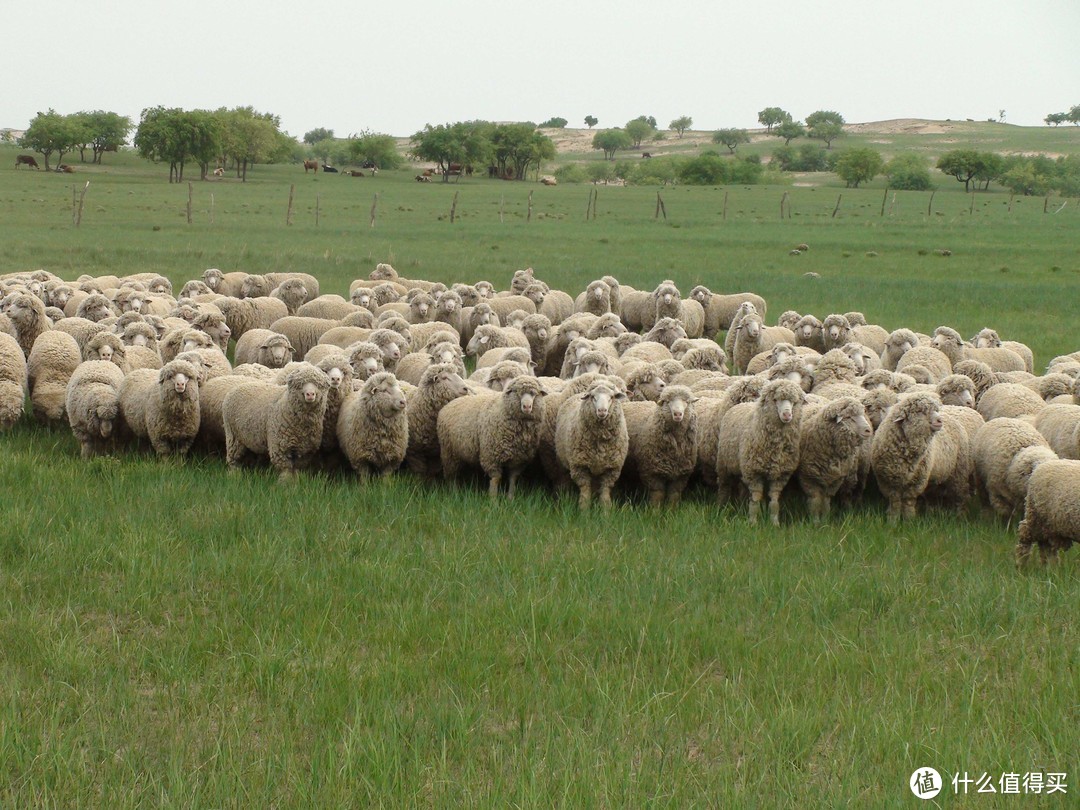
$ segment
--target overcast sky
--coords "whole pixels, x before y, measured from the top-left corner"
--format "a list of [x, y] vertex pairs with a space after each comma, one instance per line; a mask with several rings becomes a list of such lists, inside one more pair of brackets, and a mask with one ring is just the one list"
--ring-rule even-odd
[[342, 136], [365, 129], [406, 136], [427, 125], [469, 119], [541, 121], [559, 115], [577, 127], [591, 114], [604, 126], [620, 126], [637, 115], [654, 115], [661, 127], [680, 115], [692, 115], [695, 129], [757, 126], [757, 111], [778, 105], [800, 119], [818, 109], [837, 110], [851, 123], [910, 117], [984, 120], [1005, 110], [1007, 123], [1038, 125], [1047, 114], [1080, 104], [1080, 0], [773, 0], [767, 3], [684, 0], [680, 3], [597, 2], [593, 0], [413, 0], [407, 3], [330, 0], [308, 4], [275, 0], [191, 0], [167, 4], [144, 0], [109, 0], [95, 4], [59, 0], [10, 20], [0, 58], [5, 90], [0, 98], [0, 127], [24, 128], [38, 111], [112, 110], [138, 120], [142, 108], [160, 105], [190, 109], [247, 105], [279, 115], [284, 129], [297, 136], [323, 126]]

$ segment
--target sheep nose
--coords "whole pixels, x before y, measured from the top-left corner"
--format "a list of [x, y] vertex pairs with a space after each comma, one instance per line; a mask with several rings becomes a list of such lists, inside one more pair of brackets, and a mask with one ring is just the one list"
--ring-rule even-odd
[[664, 297], [664, 302], [666, 303], [670, 303], [672, 299], [672, 295], [670, 294], [665, 294]]
[[231, 329], [224, 325], [220, 331], [221, 336], [225, 339], [228, 339], [231, 335]]
[[606, 418], [608, 414], [608, 410], [605, 408], [601, 409], [597, 409], [596, 413], [598, 418], [602, 420]]
[[304, 393], [305, 401], [309, 403], [314, 402], [316, 398], [316, 392], [312, 391], [305, 391]]
[[175, 389], [177, 393], [184, 393], [186, 389], [186, 381], [177, 380], [175, 383]]

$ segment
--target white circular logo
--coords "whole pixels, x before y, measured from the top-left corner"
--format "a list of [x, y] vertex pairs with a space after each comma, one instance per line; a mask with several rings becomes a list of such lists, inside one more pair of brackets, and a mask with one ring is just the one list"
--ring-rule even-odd
[[922, 767], [913, 772], [909, 780], [909, 786], [913, 794], [920, 799], [931, 799], [937, 796], [943, 787], [942, 779], [938, 771], [929, 767]]

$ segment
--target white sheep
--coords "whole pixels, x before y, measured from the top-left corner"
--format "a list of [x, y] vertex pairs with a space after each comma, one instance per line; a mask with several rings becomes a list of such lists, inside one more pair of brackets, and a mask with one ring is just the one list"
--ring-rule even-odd
[[986, 494], [992, 508], [998, 515], [1007, 520], [1023, 503], [1031, 473], [1037, 464], [1057, 457], [1043, 436], [1027, 420], [1003, 417], [986, 422], [976, 433], [972, 445], [976, 477], [980, 490]]
[[700, 400], [686, 386], [672, 385], [664, 389], [656, 402], [627, 402], [623, 407], [628, 435], [628, 452], [624, 472], [633, 471], [647, 489], [650, 506], [677, 505], [696, 465], [698, 437], [698, 419], [694, 404]]
[[408, 418], [406, 412], [406, 398], [395, 376], [387, 372], [377, 372], [367, 378], [359, 391], [348, 396], [341, 405], [336, 424], [336, 434], [339, 447], [363, 483], [373, 474], [387, 476], [399, 468], [405, 457], [408, 445]]
[[1034, 425], [1047, 440], [1050, 446], [1062, 459], [1080, 459], [1080, 405], [1066, 404], [1049, 405], [1034, 417]]
[[22, 347], [16, 339], [6, 333], [0, 332], [0, 430], [9, 428], [22, 416], [27, 389], [28, 379], [27, 359], [24, 355]]
[[149, 440], [155, 452], [162, 456], [186, 454], [197, 436], [200, 422], [198, 371], [195, 366], [183, 360], [173, 360], [158, 370], [142, 369], [131, 372], [124, 379], [119, 389], [120, 414], [131, 433], [138, 438]]
[[27, 380], [34, 414], [41, 422], [54, 422], [63, 420], [68, 381], [82, 360], [78, 344], [70, 334], [59, 330], [51, 330], [41, 333], [35, 342], [27, 362]]
[[842, 397], [823, 406], [807, 407], [802, 418], [799, 459], [796, 477], [799, 484], [809, 501], [809, 510], [815, 524], [828, 518], [832, 499], [842, 487], [858, 477], [859, 463], [864, 445], [868, 445], [873, 435], [873, 429], [861, 401], [853, 397]]
[[119, 416], [119, 389], [125, 374], [114, 364], [107, 361], [96, 360], [81, 363], [75, 370], [68, 384], [65, 406], [68, 420], [73, 434], [80, 443], [82, 457], [87, 458], [109, 451], [113, 445], [116, 422]]
[[580, 396], [571, 396], [561, 403], [556, 419], [555, 452], [563, 483], [569, 478], [579, 489], [579, 509], [588, 509], [595, 490], [603, 510], [611, 508], [611, 491], [621, 472], [628, 453], [629, 439], [622, 405], [626, 400], [626, 394], [608, 379], [600, 377]]
[[1038, 545], [1043, 563], [1057, 560], [1060, 551], [1068, 549], [1074, 542], [1080, 542], [1080, 498], [1076, 497], [1080, 489], [1080, 460], [1050, 460], [1039, 465], [1030, 476], [1025, 502], [1025, 518], [1019, 525], [1016, 558], [1018, 565], [1024, 562], [1030, 554], [1032, 546]]

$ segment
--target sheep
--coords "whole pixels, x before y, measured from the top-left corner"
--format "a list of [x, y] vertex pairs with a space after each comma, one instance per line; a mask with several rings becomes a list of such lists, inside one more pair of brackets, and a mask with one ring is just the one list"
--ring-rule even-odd
[[118, 336], [110, 332], [100, 332], [83, 345], [82, 360], [103, 360], [115, 363], [119, 367], [126, 373], [130, 370], [126, 360], [126, 348]]
[[527, 314], [535, 314], [537, 310], [533, 302], [528, 298], [522, 295], [507, 295], [509, 296], [496, 297], [487, 301], [494, 314], [498, 315], [501, 322], [506, 322], [506, 317], [512, 312], [519, 309], [523, 310]]
[[198, 435], [200, 416], [198, 370], [192, 364], [182, 360], [173, 360], [158, 370], [142, 369], [131, 372], [124, 379], [119, 388], [119, 412], [129, 430], [135, 437], [149, 440], [155, 452], [160, 456], [185, 455]]
[[995, 372], [1026, 370], [1025, 361], [1017, 354], [1009, 349], [999, 348], [981, 348], [966, 347], [960, 335], [952, 328], [941, 326], [935, 330], [932, 345], [946, 355], [954, 366], [959, 362], [966, 359], [975, 360], [986, 363]]
[[[308, 305], [308, 289], [302, 280], [293, 278], [284, 281], [271, 291], [270, 297], [281, 300], [286, 306], [289, 315], [311, 315], [316, 313], [298, 312], [301, 307]], [[332, 317], [320, 313], [317, 317]]]
[[861, 378], [861, 385], [866, 390], [873, 390], [879, 388], [886, 388], [899, 394], [907, 392], [915, 383], [914, 379], [907, 375], [895, 372], [882, 368], [868, 373]]
[[207, 333], [194, 329], [185, 328], [171, 330], [159, 344], [159, 352], [163, 362], [167, 363], [174, 359], [179, 352], [202, 348], [217, 348], [213, 340]]
[[313, 275], [297, 272], [272, 272], [264, 275], [250, 275], [242, 282], [238, 298], [246, 298], [265, 297], [270, 295], [273, 290], [288, 279], [296, 279], [301, 280], [307, 291], [307, 302], [320, 296], [319, 283]]
[[984, 328], [971, 340], [975, 348], [1005, 348], [1011, 350], [1023, 359], [1025, 364], [1025, 370], [1030, 373], [1034, 367], [1034, 358], [1032, 350], [1024, 344], [1016, 341], [1002, 341], [995, 330], [988, 328]]
[[1034, 425], [1047, 440], [1050, 447], [1063, 459], [1080, 459], [1080, 405], [1068, 404], [1055, 404], [1047, 406], [1034, 417]]
[[248, 274], [240, 271], [226, 273], [216, 268], [211, 268], [204, 271], [202, 275], [202, 281], [209, 290], [220, 295], [239, 298], [242, 285]]
[[470, 376], [470, 382], [475, 382], [492, 391], [502, 391], [508, 382], [520, 376], [533, 376], [530, 368], [522, 363], [511, 360], [504, 360], [487, 368], [479, 369]]
[[1022, 383], [1038, 393], [1046, 402], [1050, 402], [1059, 396], [1071, 396], [1077, 381], [1068, 375], [1057, 373], [1048, 373], [1040, 377], [1035, 377]]
[[1027, 420], [1003, 417], [986, 422], [976, 433], [972, 443], [976, 479], [979, 489], [985, 493], [993, 510], [1003, 519], [1009, 520], [1016, 509], [1022, 505], [1031, 473], [1038, 464], [1057, 457], [1043, 436]]
[[317, 368], [325, 373], [329, 381], [329, 388], [326, 395], [326, 405], [323, 426], [323, 436], [321, 449], [324, 453], [331, 454], [338, 449], [336, 429], [339, 413], [343, 400], [353, 392], [353, 369], [347, 357], [340, 352], [324, 358], [316, 364]]
[[946, 414], [937, 396], [926, 391], [903, 396], [890, 411], [874, 436], [871, 453], [873, 471], [882, 495], [888, 500], [887, 518], [893, 523], [916, 516], [916, 498], [939, 490], [946, 500], [959, 507], [967, 500], [973, 466], [968, 435], [963, 425], [950, 414]]
[[796, 323], [794, 329], [796, 346], [804, 346], [823, 354], [827, 351], [824, 340], [822, 322], [812, 315], [806, 314]]
[[272, 323], [269, 328], [286, 336], [293, 347], [296, 356], [304, 357], [311, 348], [319, 343], [321, 337], [329, 330], [339, 326], [336, 320], [295, 316], [286, 316]]
[[68, 384], [65, 403], [65, 410], [73, 434], [80, 444], [82, 458], [86, 459], [107, 452], [113, 447], [115, 423], [119, 415], [119, 389], [125, 375], [114, 363], [98, 360], [81, 363], [74, 371]]
[[195, 362], [195, 355], [199, 360], [198, 366], [202, 369], [201, 374], [205, 379], [209, 379], [232, 373], [232, 368], [225, 354], [215, 346], [197, 347], [179, 353], [172, 359], [181, 359], [182, 355], [187, 357], [190, 362]]
[[1041, 396], [1030, 388], [1017, 383], [1000, 383], [989, 388], [979, 399], [976, 408], [987, 422], [999, 417], [1015, 417], [1037, 414], [1048, 406]]
[[954, 372], [968, 377], [974, 382], [976, 402], [992, 386], [1001, 381], [995, 372], [985, 363], [975, 360], [963, 360], [954, 364]]
[[714, 340], [719, 331], [729, 329], [740, 305], [747, 300], [754, 305], [756, 311], [764, 317], [766, 313], [766, 303], [764, 299], [753, 293], [720, 294], [711, 292], [709, 288], [699, 284], [691, 290], [690, 297], [702, 305], [704, 313], [703, 336]]
[[685, 368], [689, 370], [696, 369], [708, 371], [726, 373], [727, 361], [720, 346], [714, 344], [710, 346], [696, 346], [689, 349], [679, 360]]
[[383, 352], [379, 346], [369, 341], [361, 341], [345, 349], [347, 355], [354, 372], [354, 389], [357, 382], [362, 383], [375, 374], [385, 370], [383, 363]]
[[[792, 310], [787, 310], [780, 315], [776, 325], [787, 328], [793, 331], [797, 323], [801, 320], [802, 316], [799, 312]], [[753, 311], [757, 311], [755, 306]], [[734, 321], [732, 328], [735, 326]]]
[[850, 392], [846, 390], [851, 387], [856, 387], [857, 367], [848, 355], [839, 349], [832, 349], [824, 355], [815, 367], [812, 374], [813, 378], [811, 392], [830, 399], [837, 398], [829, 393], [829, 389], [837, 389], [843, 391], [842, 395], [858, 395], [858, 392]]
[[573, 377], [578, 377], [586, 374], [597, 373], [607, 375], [614, 374], [614, 367], [617, 363], [601, 351], [589, 350], [579, 356], [574, 365]]
[[358, 392], [351, 394], [342, 402], [335, 427], [338, 446], [362, 482], [366, 482], [372, 474], [387, 476], [399, 468], [405, 457], [408, 444], [408, 418], [406, 412], [406, 398], [395, 376], [388, 372], [377, 372], [367, 378]]
[[950, 374], [940, 380], [934, 387], [943, 405], [951, 405], [971, 408], [975, 408], [975, 390], [973, 382], [968, 377], [958, 374]]
[[16, 293], [4, 299], [5, 313], [14, 330], [13, 334], [23, 354], [24, 363], [28, 357], [35, 341], [40, 334], [51, 329], [51, 324], [45, 312], [45, 304], [37, 297], [28, 293]]
[[809, 500], [809, 510], [814, 524], [828, 518], [832, 499], [846, 483], [858, 477], [862, 446], [868, 445], [873, 435], [873, 429], [861, 400], [851, 397], [842, 397], [820, 407], [808, 408], [802, 419], [798, 467], [796, 473], [797, 481]]
[[311, 461], [321, 444], [329, 381], [325, 373], [309, 364], [294, 369], [288, 375], [285, 386], [253, 382], [230, 391], [221, 403], [226, 443], [226, 461], [232, 471], [237, 470], [247, 454], [267, 455], [282, 481], [292, 478]]
[[[453, 364], [463, 378], [466, 373], [462, 357], [462, 350], [456, 342], [441, 341], [427, 347], [422, 351], [410, 353], [401, 358], [396, 367], [395, 376], [400, 380], [414, 385], [418, 385], [425, 369], [433, 363], [446, 363]], [[488, 352], [485, 358], [492, 353]]]
[[510, 288], [510, 293], [520, 295], [535, 279], [534, 270], [530, 267], [514, 271]]
[[617, 313], [613, 313], [611, 299], [612, 288], [602, 280], [593, 280], [575, 300], [574, 312], [586, 312], [601, 316], [608, 313], [612, 313], [619, 317]]
[[528, 340], [524, 333], [519, 330], [508, 327], [500, 327], [485, 325], [477, 328], [466, 348], [466, 354], [480, 358], [490, 349], [516, 346], [531, 350]]
[[[103, 295], [96, 293], [88, 296], [80, 302], [73, 315], [77, 317], [96, 322], [117, 315], [108, 299]], [[70, 305], [75, 299], [69, 300]], [[67, 315], [67, 307], [64, 311]]]
[[622, 321], [629, 331], [642, 332], [644, 321], [651, 313], [655, 313], [655, 303], [652, 297], [652, 292], [637, 290], [627, 285], [620, 285], [619, 292], [621, 303], [619, 314]]
[[[22, 416], [28, 384], [28, 365], [21, 346], [17, 340], [8, 334], [0, 332], [0, 430], [5, 430], [13, 425]], [[43, 331], [42, 335], [49, 334]]]
[[[519, 363], [527, 369], [534, 370], [533, 364], [529, 350], [519, 347], [504, 347], [489, 350], [477, 361], [476, 370], [479, 374], [503, 361], [510, 361]], [[461, 366], [460, 360], [454, 365]]]
[[896, 371], [897, 365], [903, 354], [920, 345], [920, 339], [911, 329], [901, 328], [890, 333], [886, 341], [884, 349], [880, 354], [882, 367], [889, 371]]
[[907, 370], [912, 366], [922, 366], [929, 374], [931, 383], [936, 383], [953, 372], [952, 363], [949, 357], [935, 347], [918, 345], [913, 347], [902, 355], [897, 362], [895, 370], [901, 373], [911, 373]]
[[411, 393], [407, 392], [408, 444], [406, 455], [406, 464], [413, 473], [426, 478], [434, 478], [440, 471], [437, 426], [438, 414], [447, 403], [456, 398], [469, 395], [472, 391], [451, 364], [433, 364], [426, 369], [419, 384]]
[[285, 302], [275, 298], [242, 299], [238, 298], [222, 298], [215, 301], [215, 304], [224, 316], [233, 338], [237, 341], [247, 330], [255, 328], [270, 328], [273, 323], [289, 314]]
[[408, 338], [393, 330], [384, 328], [380, 328], [372, 332], [368, 337], [367, 341], [379, 347], [382, 353], [384, 370], [394, 373], [398, 362], [407, 351], [410, 344]]
[[1030, 554], [1033, 545], [1038, 545], [1042, 563], [1056, 561], [1060, 552], [1080, 540], [1080, 500], [1076, 497], [1080, 488], [1080, 462], [1073, 460], [1049, 460], [1039, 465], [1030, 476], [1025, 501], [1025, 516], [1018, 526], [1018, 540], [1015, 553], [1017, 565], [1023, 564]]
[[528, 316], [522, 326], [522, 330], [529, 344], [531, 357], [537, 368], [542, 370], [546, 367], [548, 355], [554, 342], [554, 331], [552, 321], [546, 316], [540, 313]]
[[502, 322], [488, 303], [483, 301], [474, 306], [464, 308], [461, 314], [461, 326], [460, 330], [462, 347], [464, 348], [472, 337], [476, 328], [482, 325], [489, 325], [500, 326]]
[[697, 338], [702, 337], [704, 326], [704, 311], [700, 303], [693, 299], [682, 300], [678, 289], [672, 281], [663, 281], [652, 293], [653, 307], [643, 321], [643, 329], [651, 329], [661, 318], [672, 318], [679, 322], [688, 337]]
[[227, 352], [232, 331], [229, 327], [223, 315], [210, 311], [200, 312], [192, 323], [192, 327], [209, 335], [215, 344], [223, 353]]
[[788, 380], [775, 380], [765, 384], [758, 402], [735, 405], [727, 411], [720, 424], [716, 468], [719, 501], [722, 505], [728, 499], [732, 483], [740, 479], [750, 492], [749, 520], [756, 523], [766, 491], [769, 499], [769, 517], [773, 525], [779, 526], [780, 496], [788, 481], [798, 468], [799, 463], [801, 415], [806, 395], [798, 385]]
[[735, 405], [757, 401], [767, 381], [760, 376], [747, 377], [735, 378], [729, 387], [717, 397], [699, 400], [696, 407], [698, 415], [698, 442], [696, 467], [706, 485], [714, 489], [717, 484], [717, 459], [720, 425], [725, 414]]
[[236, 343], [236, 348], [233, 358], [237, 365], [248, 363], [257, 363], [268, 368], [284, 368], [286, 364], [291, 363], [296, 354], [290, 341], [286, 336], [268, 329], [249, 329]]
[[673, 359], [673, 356], [668, 346], [654, 341], [642, 341], [641, 343], [627, 349], [619, 358], [625, 363], [638, 361], [648, 363], [655, 363]]
[[579, 489], [578, 505], [581, 510], [589, 508], [595, 490], [602, 508], [606, 511], [611, 507], [611, 490], [620, 475], [628, 453], [629, 439], [622, 405], [627, 395], [613, 382], [603, 377], [594, 380], [584, 393], [563, 400], [556, 417], [555, 446], [556, 459], [560, 469], [560, 481], [564, 483], [568, 477]]
[[[64, 416], [67, 385], [74, 371], [81, 362], [81, 352], [73, 336], [58, 330], [42, 332], [36, 340], [27, 362], [27, 380], [34, 416], [43, 423], [60, 421]], [[0, 347], [7, 343], [10, 336], [0, 333]]]
[[768, 351], [777, 343], [782, 342], [794, 343], [794, 332], [784, 327], [764, 327], [762, 317], [755, 313], [750, 313], [741, 319], [730, 357], [737, 374], [744, 374], [751, 359], [758, 353]]
[[487, 392], [475, 397], [459, 398], [446, 404], [437, 415], [437, 431], [444, 478], [456, 478], [464, 466], [479, 466], [489, 478], [488, 495], [494, 499], [498, 496], [503, 479], [507, 480], [507, 499], [513, 499], [520, 474], [535, 458], [539, 445], [546, 391], [539, 381], [529, 376], [519, 376], [509, 381], [500, 392]]
[[845, 352], [856, 364], [858, 376], [862, 376], [870, 372], [882, 367], [879, 355], [860, 343], [854, 342], [848, 342], [841, 347], [841, 350]]
[[646, 488], [650, 506], [677, 505], [697, 462], [698, 419], [694, 404], [699, 400], [688, 387], [673, 384], [664, 389], [657, 402], [627, 402], [623, 407], [628, 437], [628, 450], [624, 471], [633, 470]]
[[653, 342], [658, 343], [668, 348], [677, 340], [688, 337], [687, 333], [681, 322], [676, 319], [668, 317], [663, 317], [658, 319], [645, 335], [644, 342]]
[[757, 374], [762, 373], [776, 364], [792, 357], [799, 357], [804, 359], [804, 363], [809, 367], [816, 364], [821, 356], [818, 352], [808, 347], [797, 347], [787, 342], [782, 341], [774, 345], [766, 352], [761, 352], [754, 356], [748, 364], [745, 374]]

